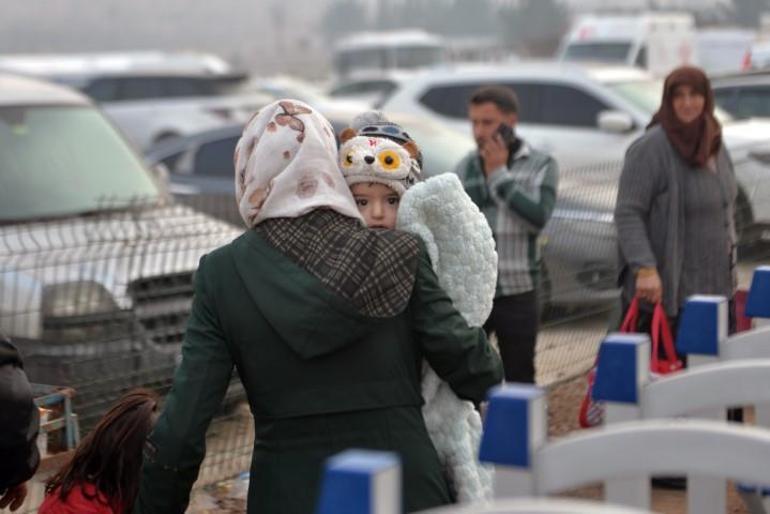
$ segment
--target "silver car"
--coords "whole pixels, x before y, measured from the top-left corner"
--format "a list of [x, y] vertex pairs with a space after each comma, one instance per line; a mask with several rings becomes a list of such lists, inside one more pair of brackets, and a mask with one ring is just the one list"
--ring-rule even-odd
[[79, 93], [38, 81], [0, 74], [0, 330], [11, 337], [22, 353], [29, 376], [33, 381], [77, 388], [76, 408], [87, 427], [121, 391], [140, 385], [153, 387], [162, 391], [169, 387], [193, 295], [193, 275], [200, 256], [233, 239], [240, 232], [226, 224], [170, 201], [161, 184], [92, 103]]

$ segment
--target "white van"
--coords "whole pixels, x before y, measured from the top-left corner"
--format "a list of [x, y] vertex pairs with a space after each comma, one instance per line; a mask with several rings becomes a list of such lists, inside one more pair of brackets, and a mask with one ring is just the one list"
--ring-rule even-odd
[[361, 72], [367, 73], [430, 67], [446, 61], [446, 46], [442, 38], [423, 30], [409, 30], [363, 32], [354, 34], [341, 40], [335, 45], [333, 58], [334, 70], [338, 78], [349, 78]]
[[728, 73], [738, 72], [749, 67], [752, 45], [756, 39], [756, 32], [752, 30], [735, 28], [707, 28], [697, 30], [696, 41], [698, 60], [698, 65], [709, 74]]
[[690, 13], [647, 13], [640, 15], [585, 15], [578, 17], [563, 41], [559, 54], [560, 61], [583, 61], [630, 65], [645, 69], [657, 76], [663, 76], [679, 65], [697, 63], [694, 18]]

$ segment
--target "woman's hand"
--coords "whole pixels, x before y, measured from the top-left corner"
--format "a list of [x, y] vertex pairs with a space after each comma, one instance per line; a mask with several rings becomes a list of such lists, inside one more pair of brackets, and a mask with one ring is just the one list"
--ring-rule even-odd
[[659, 303], [662, 298], [662, 284], [656, 268], [640, 268], [636, 276], [636, 297], [653, 304]]

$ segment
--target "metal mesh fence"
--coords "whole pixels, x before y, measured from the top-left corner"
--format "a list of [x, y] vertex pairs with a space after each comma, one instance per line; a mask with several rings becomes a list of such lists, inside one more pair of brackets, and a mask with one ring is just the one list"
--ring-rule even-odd
[[96, 213], [51, 220], [0, 225], [0, 329], [13, 339], [23, 355], [27, 373], [33, 382], [70, 386], [76, 389], [75, 408], [85, 429], [93, 425], [109, 404], [126, 390], [142, 385], [166, 392], [177, 359], [193, 294], [193, 274], [201, 255], [233, 239], [239, 232], [230, 226], [183, 206], [147, 204], [139, 201], [115, 208], [108, 202]]

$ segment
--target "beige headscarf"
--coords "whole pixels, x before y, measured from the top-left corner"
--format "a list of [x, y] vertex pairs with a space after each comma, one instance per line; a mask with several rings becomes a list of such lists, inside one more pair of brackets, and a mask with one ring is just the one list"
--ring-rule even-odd
[[319, 208], [328, 208], [363, 222], [351, 193], [337, 165], [338, 156], [333, 128], [327, 120], [308, 105], [296, 100], [285, 99], [273, 102], [262, 109], [249, 121], [236, 147], [234, 156], [236, 189], [236, 198], [241, 216], [250, 228], [269, 218], [295, 218]]

